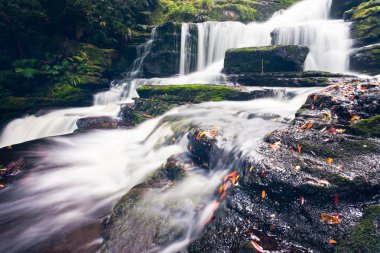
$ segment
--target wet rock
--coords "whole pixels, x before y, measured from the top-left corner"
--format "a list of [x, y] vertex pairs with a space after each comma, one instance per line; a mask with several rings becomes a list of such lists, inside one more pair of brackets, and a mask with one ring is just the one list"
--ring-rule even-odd
[[[361, 218], [364, 205], [372, 204], [380, 189], [380, 168], [379, 164], [380, 140], [364, 138], [352, 134], [352, 125], [360, 118], [370, 118], [379, 113], [379, 96], [380, 86], [376, 83], [356, 83], [332, 86], [319, 93], [311, 94], [296, 116], [289, 128], [271, 133], [266, 136], [260, 151], [261, 161], [253, 163], [248, 161], [255, 160], [247, 156], [235, 167], [239, 176], [238, 185], [229, 188], [227, 196], [214, 214], [215, 218], [205, 227], [203, 235], [189, 246], [189, 252], [245, 252], [257, 245], [265, 250], [284, 252], [333, 252], [339, 248], [338, 252], [348, 252], [352, 244], [357, 251], [372, 252], [379, 252], [376, 228], [378, 211], [372, 213], [371, 219]], [[364, 223], [373, 230], [363, 229], [363, 225], [354, 232], [354, 237], [350, 231], [353, 226], [359, 226]], [[198, 156], [209, 157], [213, 154], [213, 148], [208, 155], [202, 154], [208, 150], [203, 148], [203, 153], [198, 152]], [[217, 141], [213, 146], [219, 146]]]
[[83, 118], [79, 119], [76, 123], [79, 131], [80, 130], [99, 129], [113, 129], [118, 127], [118, 121], [115, 119], [111, 117], [85, 117], [87, 118]]
[[115, 206], [112, 214], [110, 218], [104, 221], [104, 226], [102, 234], [105, 241], [103, 247], [106, 252], [125, 252], [134, 253], [145, 252], [174, 241], [182, 236], [187, 229], [181, 222], [175, 221], [176, 214], [184, 211], [185, 206], [180, 206], [184, 203], [175, 202], [168, 199], [159, 199], [160, 196], [153, 193], [160, 192], [160, 195], [174, 187], [186, 174], [186, 165], [182, 163], [183, 159], [177, 159], [172, 156], [163, 167], [156, 172], [145, 182], [136, 186], [127, 193]]
[[150, 51], [144, 60], [142, 68], [143, 68], [144, 76], [149, 77], [166, 77], [178, 74], [179, 64], [179, 59], [181, 31], [181, 24], [179, 23], [170, 22], [159, 26], [156, 28], [156, 32], [157, 36], [153, 43]]
[[376, 44], [371, 46], [363, 47], [353, 50], [355, 51], [350, 54], [350, 69], [354, 71], [365, 73], [372, 75], [376, 75], [380, 74], [380, 44]]
[[199, 162], [204, 162], [208, 163], [210, 161], [210, 157], [211, 155], [216, 153], [219, 148], [216, 144], [218, 139], [220, 140], [220, 136], [218, 132], [215, 130], [204, 130], [198, 129], [189, 133], [187, 137], [189, 141], [188, 145], [188, 149], [196, 158]]
[[229, 80], [235, 83], [248, 86], [257, 86], [280, 87], [310, 87], [327, 86], [332, 84], [335, 82], [353, 78], [354, 77], [347, 76], [340, 74], [336, 74], [325, 72], [309, 71], [304, 72], [283, 72], [261, 73], [250, 73], [232, 74], [228, 75]]
[[0, 169], [0, 178], [18, 177], [18, 176], [22, 175], [24, 171], [28, 166], [27, 162], [22, 158], [20, 158], [10, 163], [6, 166]]
[[228, 74], [251, 73], [283, 72], [299, 72], [303, 70], [304, 63], [309, 51], [308, 47], [291, 45], [292, 46], [275, 46], [257, 47], [245, 48], [231, 49], [226, 52], [223, 71]]
[[355, 7], [356, 7], [362, 3], [367, 1], [369, 0], [333, 0], [332, 3], [330, 16], [333, 18], [338, 19], [342, 19], [345, 12]]
[[380, 2], [376, 0], [370, 0], [362, 3], [356, 7], [350, 10], [345, 13], [345, 20], [352, 22], [351, 29], [351, 35], [354, 40], [354, 46], [359, 47], [374, 44], [380, 42], [380, 23], [379, 25], [380, 11], [379, 13]]

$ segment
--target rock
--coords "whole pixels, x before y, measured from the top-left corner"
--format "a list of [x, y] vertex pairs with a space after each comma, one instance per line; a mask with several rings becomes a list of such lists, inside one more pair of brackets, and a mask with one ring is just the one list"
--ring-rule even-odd
[[102, 129], [113, 129], [123, 127], [130, 127], [135, 126], [133, 115], [129, 110], [128, 112], [125, 108], [121, 108], [121, 114], [124, 116], [120, 119], [106, 116], [90, 117], [82, 118], [78, 120], [77, 119], [76, 125], [77, 123], [78, 130]]
[[[367, 215], [360, 219], [360, 215], [363, 205], [372, 203], [380, 190], [379, 164], [380, 140], [363, 138], [352, 134], [352, 124], [360, 118], [369, 118], [375, 116], [380, 110], [379, 96], [380, 86], [375, 83], [356, 83], [331, 86], [323, 91], [309, 96], [306, 102], [298, 112], [294, 121], [289, 128], [273, 132], [267, 135], [259, 153], [264, 158], [256, 162], [254, 157], [246, 157], [239, 160], [235, 166], [239, 179], [239, 185], [229, 189], [227, 196], [215, 213], [215, 219], [205, 226], [203, 235], [189, 246], [188, 252], [249, 252], [253, 250], [252, 241], [265, 250], [284, 252], [332, 252], [337, 249], [339, 253], [350, 251], [351, 246], [360, 251], [371, 252], [378, 252], [379, 248], [376, 230], [378, 208], [372, 213], [369, 219]], [[215, 147], [192, 154], [210, 159], [219, 153], [214, 154]], [[353, 225], [361, 226], [354, 232], [350, 232]], [[220, 147], [218, 139], [212, 146]], [[328, 241], [335, 240], [337, 245]]]
[[359, 48], [354, 50], [350, 55], [350, 70], [365, 73], [372, 75], [376, 75], [380, 74], [380, 44], [377, 44], [373, 45]]
[[172, 22], [171, 22], [158, 26], [156, 29], [156, 37], [153, 42], [152, 47], [150, 51], [144, 60], [142, 68], [145, 77], [166, 77], [178, 74], [179, 68], [179, 61], [181, 30], [181, 24]]
[[127, 193], [115, 206], [112, 214], [110, 218], [104, 221], [104, 226], [102, 234], [104, 239], [103, 247], [109, 252], [126, 252], [133, 253], [146, 252], [158, 246], [164, 245], [174, 241], [184, 235], [186, 228], [180, 221], [176, 220], [176, 212], [183, 212], [186, 205], [182, 205], [181, 201], [174, 203], [169, 199], [165, 199], [155, 200], [160, 197], [153, 193], [158, 192], [162, 195], [182, 179], [186, 174], [182, 163], [174, 157], [171, 157], [163, 167], [156, 172], [145, 182], [136, 186]]
[[362, 3], [367, 1], [369, 0], [333, 0], [332, 3], [330, 16], [333, 18], [338, 19], [342, 19], [345, 12], [355, 7], [356, 7]]
[[76, 125], [77, 123], [78, 130], [100, 129], [113, 129], [118, 127], [118, 123], [116, 119], [109, 117], [103, 116], [105, 117], [88, 117], [77, 120]]
[[283, 72], [299, 72], [303, 70], [304, 63], [309, 51], [308, 47], [300, 46], [275, 46], [257, 47], [247, 48], [231, 49], [227, 51], [224, 64], [224, 72], [228, 74], [251, 73]]
[[346, 20], [352, 22], [351, 29], [351, 35], [354, 40], [354, 46], [364, 46], [373, 44], [380, 43], [380, 23], [379, 25], [380, 13], [379, 9], [380, 7], [380, 2], [376, 0], [371, 0], [363, 3], [346, 13]]
[[347, 76], [340, 74], [336, 74], [324, 72], [310, 71], [304, 72], [283, 72], [259, 73], [250, 73], [232, 74], [228, 75], [229, 80], [234, 83], [237, 83], [241, 85], [252, 86], [284, 87], [311, 87], [326, 86], [331, 84], [339, 80], [354, 78], [354, 77]]

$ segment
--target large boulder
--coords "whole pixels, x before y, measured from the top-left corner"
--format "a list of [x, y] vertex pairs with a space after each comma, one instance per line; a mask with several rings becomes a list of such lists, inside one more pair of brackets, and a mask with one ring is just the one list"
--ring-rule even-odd
[[375, 45], [359, 48], [353, 51], [350, 56], [350, 70], [366, 73], [373, 75], [377, 75], [380, 74], [380, 44], [375, 44]]
[[142, 67], [144, 76], [149, 77], [166, 77], [178, 74], [179, 66], [180, 52], [181, 30], [181, 24], [172, 22], [171, 22], [158, 26], [156, 29], [155, 39], [152, 43], [151, 48], [149, 52], [144, 59]]
[[371, 0], [365, 2], [354, 8], [346, 12], [345, 13], [345, 19], [352, 22], [351, 29], [351, 35], [354, 40], [354, 46], [363, 46], [372, 44], [380, 42], [380, 0]]
[[[380, 173], [379, 159], [380, 143], [378, 138], [367, 138], [352, 131], [358, 119], [370, 119], [379, 113], [379, 85], [375, 83], [355, 83], [334, 85], [320, 92], [311, 94], [296, 116], [289, 128], [272, 132], [265, 137], [263, 145], [259, 149], [259, 154], [252, 157], [249, 152], [246, 158], [242, 159], [233, 175], [238, 184], [230, 185], [226, 191], [227, 195], [214, 214], [214, 219], [206, 225], [202, 236], [190, 244], [188, 252], [255, 252], [254, 247], [260, 252], [336, 252], [375, 252], [379, 252], [380, 248], [378, 231], [379, 209], [378, 205], [380, 185], [379, 171]], [[213, 158], [218, 156], [220, 151], [215, 152], [219, 142], [216, 138], [212, 143], [212, 148], [205, 148], [200, 152], [191, 152], [194, 156]], [[227, 138], [220, 129], [219, 134]], [[201, 145], [202, 138], [197, 138]], [[363, 208], [368, 205], [372, 207]]]
[[299, 72], [303, 70], [305, 60], [309, 52], [308, 47], [293, 45], [287, 46], [273, 46], [257, 47], [245, 48], [231, 49], [227, 51], [224, 64], [224, 72], [228, 74], [251, 73], [281, 72]]

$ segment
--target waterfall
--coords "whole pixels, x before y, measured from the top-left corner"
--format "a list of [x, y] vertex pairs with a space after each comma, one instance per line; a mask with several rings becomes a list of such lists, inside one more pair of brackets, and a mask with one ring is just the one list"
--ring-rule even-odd
[[[189, 32], [189, 24], [182, 24], [181, 57], [181, 75], [187, 74], [192, 62], [188, 60], [189, 55], [196, 54], [196, 71], [204, 71], [210, 65], [223, 61], [226, 51], [231, 48], [250, 47], [273, 45], [302, 45], [310, 47], [310, 52], [305, 65], [305, 70], [315, 70], [335, 72], [348, 72], [348, 67], [350, 44], [349, 24], [339, 20], [328, 20], [332, 0], [305, 0], [296, 4], [287, 10], [280, 11], [274, 14], [272, 18], [266, 22], [262, 23], [258, 23], [254, 22], [246, 25], [238, 22], [208, 22], [196, 24], [196, 32]], [[197, 47], [194, 49], [188, 45], [188, 38], [192, 36], [197, 37]]]
[[30, 116], [10, 122], [3, 131], [0, 138], [0, 147], [44, 137], [72, 133], [76, 128], [74, 123], [79, 117], [109, 115], [117, 117], [117, 108], [109, 113], [109, 106], [127, 102], [133, 102], [132, 97], [137, 97], [136, 88], [142, 85], [149, 84], [154, 85], [171, 84], [213, 83], [224, 82], [228, 79], [222, 73], [225, 52], [231, 48], [262, 46], [274, 44], [279, 45], [288, 45], [293, 44], [309, 46], [310, 52], [305, 63], [305, 70], [320, 70], [334, 72], [347, 72], [348, 66], [350, 45], [349, 24], [339, 20], [328, 20], [332, 0], [304, 0], [297, 3], [288, 9], [275, 13], [271, 19], [263, 23], [256, 23], [244, 24], [237, 22], [209, 22], [194, 24], [183, 24], [181, 28], [181, 35], [179, 76], [168, 78], [161, 78], [141, 79], [144, 61], [151, 50], [157, 37], [157, 30], [153, 29], [149, 40], [138, 48], [138, 56], [125, 80], [112, 82], [110, 90], [96, 94], [94, 98], [94, 107], [87, 109], [81, 108], [52, 112], [42, 116]]

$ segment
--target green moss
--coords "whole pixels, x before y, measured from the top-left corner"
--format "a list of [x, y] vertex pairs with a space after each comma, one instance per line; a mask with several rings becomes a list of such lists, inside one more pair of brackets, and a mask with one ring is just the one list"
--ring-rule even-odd
[[380, 42], [380, 0], [371, 0], [367, 1], [352, 9], [349, 14], [351, 21], [353, 21], [352, 34], [353, 38], [357, 39], [359, 45], [363, 45], [376, 43]]
[[244, 94], [244, 92], [241, 92], [229, 87], [223, 86], [215, 86], [207, 85], [195, 84], [193, 85], [178, 85], [156, 86], [144, 86], [137, 89], [137, 91], [141, 98], [158, 98], [163, 101], [170, 101], [187, 102], [198, 103], [208, 101], [236, 100]]
[[376, 115], [368, 119], [364, 119], [359, 121], [353, 125], [351, 127], [354, 132], [361, 135], [372, 136], [380, 137], [380, 115]]
[[376, 232], [375, 223], [374, 223], [377, 217], [380, 213], [380, 205], [370, 206], [371, 207], [366, 208], [364, 214], [360, 223], [351, 229], [351, 230], [344, 240], [339, 244], [336, 253], [356, 252], [364, 252], [373, 253], [380, 252], [380, 239]]

